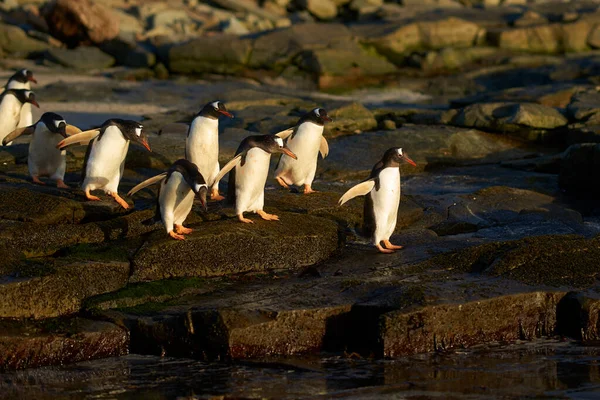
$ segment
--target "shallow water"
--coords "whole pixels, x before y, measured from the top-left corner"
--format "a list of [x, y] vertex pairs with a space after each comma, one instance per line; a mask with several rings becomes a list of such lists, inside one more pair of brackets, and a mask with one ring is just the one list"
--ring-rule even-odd
[[600, 399], [600, 348], [579, 346], [572, 343], [549, 341], [538, 341], [507, 346], [487, 347], [447, 354], [423, 355], [394, 360], [369, 360], [347, 355], [333, 355], [321, 358], [290, 358], [248, 363], [208, 363], [186, 359], [163, 358], [137, 355], [86, 362], [60, 367], [50, 367], [0, 374], [0, 399], [200, 399], [222, 396], [226, 398], [340, 398], [363, 399], [389, 398], [402, 399], [458, 398], [462, 399], [537, 398]]

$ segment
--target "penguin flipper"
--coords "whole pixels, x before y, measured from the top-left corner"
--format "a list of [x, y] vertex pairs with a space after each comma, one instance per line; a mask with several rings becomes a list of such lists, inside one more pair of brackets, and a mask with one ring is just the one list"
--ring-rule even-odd
[[167, 171], [156, 176], [150, 178], [140, 183], [130, 190], [127, 194], [127, 196], [131, 196], [140, 190], [157, 183], [160, 182], [167, 177]]
[[246, 153], [247, 152], [243, 152], [237, 155], [224, 166], [216, 177], [213, 182], [211, 182], [209, 186], [211, 186], [216, 182], [220, 181], [227, 173], [233, 169], [241, 162], [242, 158]]
[[356, 185], [347, 191], [338, 201], [338, 205], [342, 205], [346, 202], [358, 196], [363, 196], [369, 193], [375, 186], [375, 180], [371, 179], [360, 183]]
[[33, 126], [21, 127], [23, 128], [18, 128], [9, 133], [2, 141], [2, 145], [6, 145], [14, 140], [18, 137], [24, 134], [33, 134], [35, 130], [35, 126], [31, 125]]
[[75, 144], [88, 144], [92, 140], [97, 137], [100, 133], [99, 128], [90, 130], [75, 134], [63, 140], [57, 144], [57, 149], [62, 149], [70, 145]]
[[319, 150], [321, 155], [323, 159], [327, 157], [329, 153], [329, 146], [327, 141], [324, 136], [323, 138], [322, 136]]
[[66, 127], [66, 132], [67, 136], [72, 136], [77, 134], [82, 133], [81, 129], [73, 125], [67, 124]]
[[274, 135], [277, 136], [284, 140], [289, 137], [293, 133], [295, 128], [289, 128], [289, 129], [282, 131]]

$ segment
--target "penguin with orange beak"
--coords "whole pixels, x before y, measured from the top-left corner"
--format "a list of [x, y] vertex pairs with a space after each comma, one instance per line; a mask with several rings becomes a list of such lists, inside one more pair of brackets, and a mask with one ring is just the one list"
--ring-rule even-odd
[[129, 208], [127, 202], [118, 195], [118, 186], [123, 175], [125, 160], [130, 142], [138, 143], [151, 152], [143, 126], [138, 122], [130, 120], [111, 119], [104, 122], [101, 127], [76, 134], [63, 140], [56, 147], [62, 149], [70, 145], [79, 144], [88, 144], [83, 170], [82, 181], [82, 187], [88, 200], [97, 201], [101, 199], [93, 195], [89, 192], [95, 190], [102, 190], [110, 196], [125, 209]]

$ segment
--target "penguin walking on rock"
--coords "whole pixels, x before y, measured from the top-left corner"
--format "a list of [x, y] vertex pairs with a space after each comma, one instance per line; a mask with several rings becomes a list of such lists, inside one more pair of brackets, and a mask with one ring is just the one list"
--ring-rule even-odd
[[0, 138], [5, 146], [12, 145], [11, 141], [4, 142], [4, 138], [13, 132], [18, 126], [20, 121], [21, 111], [24, 104], [32, 104], [39, 108], [39, 105], [35, 99], [35, 95], [32, 91], [25, 89], [7, 89], [0, 95]]
[[192, 229], [184, 227], [183, 223], [192, 209], [195, 194], [199, 194], [201, 202], [206, 211], [206, 199], [208, 187], [202, 175], [195, 164], [185, 159], [179, 159], [171, 166], [168, 171], [151, 178], [135, 186], [127, 195], [131, 196], [140, 190], [154, 184], [160, 183], [159, 193], [157, 199], [156, 213], [153, 219], [153, 223], [162, 220], [168, 235], [177, 240], [185, 240], [183, 235], [192, 233]]
[[324, 125], [332, 120], [327, 114], [326, 110], [319, 108], [315, 109], [301, 117], [296, 126], [280, 133], [276, 134], [283, 139], [287, 139], [286, 145], [299, 158], [295, 159], [283, 154], [280, 159], [275, 172], [275, 177], [278, 183], [285, 188], [289, 188], [289, 185], [304, 186], [304, 194], [316, 192], [311, 188], [316, 172], [319, 151], [324, 159], [327, 156], [329, 151], [328, 143], [323, 136]]
[[131, 141], [143, 145], [149, 152], [151, 150], [147, 140], [147, 136], [141, 124], [133, 120], [111, 119], [104, 122], [100, 128], [85, 131], [62, 140], [57, 146], [60, 150], [72, 144], [88, 144], [87, 150], [84, 162], [82, 180], [82, 187], [88, 200], [97, 201], [101, 199], [89, 193], [97, 189], [102, 190], [110, 196], [125, 209], [129, 208], [127, 202], [118, 195], [118, 186], [123, 175], [125, 159]]
[[219, 181], [215, 179], [219, 172], [220, 168], [218, 159], [219, 155], [218, 120], [221, 115], [233, 118], [232, 114], [228, 112], [224, 104], [218, 100], [205, 105], [191, 123], [186, 140], [185, 155], [188, 160], [197, 165], [200, 172], [206, 180], [211, 186], [211, 199], [216, 200], [222, 200], [225, 198], [220, 195], [218, 189]]
[[67, 124], [63, 117], [55, 113], [49, 112], [45, 112], [35, 124], [25, 127], [16, 129], [5, 137], [2, 142], [4, 146], [24, 134], [30, 134], [33, 136], [29, 145], [28, 158], [28, 169], [34, 183], [43, 185], [45, 183], [40, 181], [39, 177], [46, 176], [55, 181], [58, 188], [69, 188], [64, 182], [64, 177], [66, 169], [66, 150], [57, 150], [56, 146], [62, 139], [81, 132], [77, 127]]
[[216, 179], [220, 180], [226, 173], [230, 171], [228, 186], [228, 201], [235, 205], [236, 214], [240, 222], [253, 223], [253, 221], [244, 217], [243, 212], [256, 212], [263, 220], [279, 220], [278, 216], [264, 212], [264, 190], [269, 169], [271, 153], [282, 153], [296, 160], [296, 155], [286, 147], [280, 137], [273, 135], [258, 135], [245, 138], [237, 149], [235, 157], [223, 167]]
[[[369, 235], [372, 239], [373, 243], [381, 253], [392, 253], [403, 246], [393, 245], [389, 240], [395, 229], [401, 192], [400, 165], [403, 161], [415, 166], [415, 162], [408, 157], [401, 148], [394, 147], [387, 150], [380, 161], [374, 166], [368, 179], [349, 189], [339, 200], [339, 206], [357, 196], [366, 196], [364, 204], [363, 227], [365, 235]], [[385, 247], [381, 246], [382, 241]]]
[[[31, 83], [37, 83], [37, 81], [34, 77], [32, 71], [25, 69], [21, 69], [11, 76], [8, 80], [5, 89], [20, 89], [31, 90]], [[25, 127], [33, 125], [33, 118], [31, 104], [26, 102], [21, 109], [20, 120], [17, 127]]]

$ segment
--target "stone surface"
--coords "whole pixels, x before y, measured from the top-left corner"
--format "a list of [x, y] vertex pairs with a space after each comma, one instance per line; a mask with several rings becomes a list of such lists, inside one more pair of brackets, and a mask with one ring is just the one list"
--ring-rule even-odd
[[18, 27], [5, 24], [0, 24], [0, 49], [7, 53], [20, 53], [24, 55], [37, 52], [42, 52], [49, 48], [48, 44], [38, 40], [28, 37], [24, 31]]
[[327, 137], [335, 137], [347, 134], [354, 134], [363, 131], [367, 131], [375, 129], [377, 126], [377, 122], [372, 112], [359, 103], [353, 103], [333, 108], [328, 110], [328, 113], [333, 120], [331, 123], [327, 124], [325, 129]]
[[[263, 271], [280, 268], [296, 268], [300, 266], [312, 264], [327, 258], [338, 248], [337, 225], [333, 222], [305, 215], [286, 213], [279, 213], [281, 221], [276, 222], [257, 220], [251, 225], [243, 224], [234, 219], [203, 223], [197, 226], [198, 230], [183, 241], [175, 241], [168, 237], [162, 228], [148, 240], [133, 258], [133, 272], [130, 282], [135, 282], [189, 276], [215, 276], [252, 271]], [[236, 253], [232, 254], [231, 248], [236, 248]]]
[[181, 73], [213, 73], [232, 74], [241, 71], [245, 66], [251, 53], [251, 46], [250, 42], [231, 35], [221, 35], [217, 36], [198, 38], [186, 43], [173, 46], [169, 51], [169, 69], [174, 72]]
[[30, 222], [38, 224], [79, 223], [85, 216], [84, 206], [79, 202], [62, 197], [54, 196], [29, 189], [25, 187], [14, 188], [10, 186], [0, 186], [0, 219], [6, 219], [25, 222]]
[[60, 365], [101, 358], [120, 356], [128, 353], [129, 335], [127, 331], [122, 328], [108, 322], [94, 321], [78, 318], [64, 320], [50, 320], [46, 322], [0, 321], [0, 370], [12, 370], [53, 365]]
[[320, 19], [326, 20], [334, 18], [337, 14], [337, 6], [333, 1], [329, 0], [299, 0], [300, 6], [306, 8], [311, 14]]
[[115, 62], [114, 58], [95, 47], [81, 47], [72, 50], [70, 49], [54, 48], [48, 49], [47, 54], [49, 59], [66, 67], [83, 70], [92, 70], [103, 69], [112, 66]]
[[82, 44], [99, 44], [107, 40], [115, 39], [119, 32], [119, 18], [115, 18], [109, 9], [100, 3], [87, 0], [58, 0], [49, 4], [44, 15], [50, 29], [50, 33], [57, 38], [72, 47]]
[[570, 191], [588, 196], [597, 196], [600, 192], [599, 187], [591, 182], [590, 178], [596, 175], [600, 169], [600, 145], [593, 143], [584, 143], [570, 146], [565, 153], [561, 165], [559, 179], [560, 186]]

